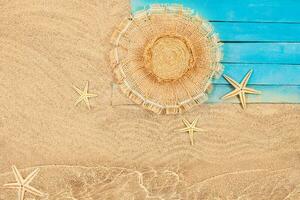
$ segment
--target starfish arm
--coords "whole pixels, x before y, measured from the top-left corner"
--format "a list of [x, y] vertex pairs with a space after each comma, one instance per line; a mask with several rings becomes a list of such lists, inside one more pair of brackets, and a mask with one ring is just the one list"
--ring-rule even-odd
[[222, 76], [233, 86], [237, 89], [240, 88], [240, 84], [236, 82], [236, 81], [229, 77], [225, 75]]
[[83, 96], [81, 96], [76, 100], [75, 105], [75, 106], [83, 100], [84, 100], [85, 97]]
[[189, 134], [191, 145], [194, 145], [194, 136], [193, 132], [189, 132]]
[[85, 97], [84, 100], [89, 110], [90, 110], [90, 105], [89, 101], [87, 97]]
[[244, 92], [241, 92], [239, 95], [242, 106], [243, 109], [246, 109], [246, 97]]
[[35, 195], [40, 196], [44, 196], [44, 193], [36, 189], [31, 186], [27, 185], [24, 186], [24, 187], [26, 191], [27, 191]]
[[84, 93], [87, 94], [88, 94], [88, 92], [89, 82], [87, 81], [84, 89]]
[[75, 86], [73, 86], [74, 89], [78, 94], [83, 95], [83, 93], [80, 89]]
[[23, 181], [23, 179], [20, 173], [16, 167], [16, 166], [13, 165], [12, 168], [14, 175], [18, 183], [21, 184]]
[[19, 188], [20, 186], [20, 184], [16, 183], [7, 183], [9, 184], [4, 184], [3, 187], [8, 188]]
[[245, 87], [244, 89], [243, 87], [243, 91], [246, 93], [253, 94], [261, 94], [261, 91], [258, 91], [254, 89]]
[[242, 81], [241, 84], [242, 88], [246, 87], [246, 86], [253, 71], [252, 68], [246, 75]]
[[238, 89], [236, 89], [231, 92], [223, 96], [222, 99], [225, 100], [229, 98], [231, 98], [238, 95], [240, 92], [240, 90]]
[[97, 97], [97, 95], [95, 94], [88, 94], [85, 96], [89, 98], [93, 97]]
[[24, 200], [25, 192], [24, 188], [21, 187], [18, 192], [18, 200]]
[[41, 170], [37, 168], [38, 169], [36, 169], [26, 177], [24, 181], [24, 185], [27, 184], [29, 184], [35, 177], [39, 172]]
[[179, 129], [176, 131], [181, 132], [188, 132], [190, 130], [187, 126], [186, 128]]
[[206, 131], [200, 128], [194, 127], [194, 129], [193, 130], [197, 132], [204, 132]]
[[184, 124], [188, 127], [190, 127], [190, 125], [189, 121], [188, 121], [185, 119], [182, 120]]
[[193, 121], [191, 126], [194, 127], [195, 127], [197, 123], [199, 118], [198, 117]]

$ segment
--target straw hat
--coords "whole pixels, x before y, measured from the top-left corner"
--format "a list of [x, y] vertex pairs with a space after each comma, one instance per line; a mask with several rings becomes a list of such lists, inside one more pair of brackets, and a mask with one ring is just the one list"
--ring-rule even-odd
[[212, 78], [219, 77], [222, 72], [223, 67], [220, 63], [222, 56], [218, 37], [214, 34], [211, 27], [208, 22], [197, 16], [192, 15], [192, 11], [181, 6], [177, 5], [166, 6], [162, 5], [153, 5], [147, 10], [143, 10], [135, 13], [135, 15], [124, 20], [114, 33], [112, 37], [112, 41], [114, 48], [111, 53], [111, 59], [116, 81], [122, 91], [134, 102], [141, 105], [145, 108], [160, 114], [173, 114], [180, 113], [194, 106], [203, 102], [207, 99], [207, 92]]

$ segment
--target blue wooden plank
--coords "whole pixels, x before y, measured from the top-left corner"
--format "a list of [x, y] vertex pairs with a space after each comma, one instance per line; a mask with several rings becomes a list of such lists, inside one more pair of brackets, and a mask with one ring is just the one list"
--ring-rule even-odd
[[[228, 75], [237, 81], [241, 81], [244, 75], [251, 69], [253, 69], [253, 73], [249, 81], [249, 84], [272, 85], [300, 85], [300, 65], [290, 65], [268, 64], [224, 64], [224, 74]], [[228, 82], [223, 78], [213, 80], [213, 84], [225, 84]]]
[[243, 63], [267, 63], [290, 64], [300, 64], [300, 43], [227, 43], [223, 45], [224, 53], [224, 57], [223, 62]]
[[[254, 73], [249, 81], [249, 87], [252, 87], [263, 92], [263, 95], [249, 95], [247, 100], [251, 103], [300, 103], [300, 14], [299, 10], [300, 6], [300, 1], [292, 0], [287, 0], [283, 2], [282, 0], [228, 0], [224, 1], [216, 0], [204, 0], [200, 1], [192, 0], [132, 0], [132, 6], [133, 12], [153, 3], [178, 3], [193, 9], [205, 18], [210, 20], [223, 42], [224, 57], [223, 62], [225, 66], [224, 73], [239, 81], [242, 79], [249, 69], [253, 69]], [[232, 87], [222, 78], [213, 81], [214, 89], [209, 96], [209, 103], [223, 102], [220, 97], [231, 91]], [[239, 103], [237, 97], [224, 102], [234, 103]]]
[[[248, 102], [251, 103], [300, 103], [300, 86], [274, 86], [254, 85], [250, 85], [247, 87], [253, 88], [257, 90], [262, 91], [262, 95], [247, 95]], [[217, 103], [221, 102], [226, 103], [239, 103], [239, 99], [236, 97], [223, 101], [220, 98], [229, 92], [233, 89], [230, 85], [214, 85], [214, 89], [213, 89], [212, 93], [209, 94], [209, 99], [206, 103]]]
[[300, 24], [291, 24], [257, 23], [247, 23], [225, 22], [211, 22], [215, 30], [219, 34], [221, 41], [247, 41], [247, 42], [251, 41], [258, 42], [256, 41], [271, 42], [300, 42]]
[[209, 20], [216, 21], [232, 21], [255, 22], [287, 22], [291, 23], [300, 22], [300, 14], [299, 10], [300, 6], [300, 1], [296, 0], [228, 0], [224, 1], [220, 0], [132, 0], [132, 10], [136, 11], [143, 8], [147, 5], [155, 3], [178, 3], [183, 5], [194, 9], [198, 13], [204, 17]]

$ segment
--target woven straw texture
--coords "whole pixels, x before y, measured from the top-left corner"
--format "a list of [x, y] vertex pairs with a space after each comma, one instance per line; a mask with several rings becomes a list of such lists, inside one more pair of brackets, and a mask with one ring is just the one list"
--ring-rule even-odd
[[153, 5], [148, 9], [137, 12], [134, 16], [125, 19], [113, 34], [111, 42], [115, 46], [111, 53], [111, 59], [116, 81], [120, 88], [131, 100], [147, 109], [159, 114], [175, 114], [184, 112], [195, 105], [203, 103], [207, 99], [207, 95], [212, 78], [218, 78], [222, 72], [223, 67], [220, 63], [222, 56], [220, 48], [221, 44], [218, 38], [214, 33], [209, 23], [198, 16], [193, 15], [192, 10], [184, 8], [179, 5]]

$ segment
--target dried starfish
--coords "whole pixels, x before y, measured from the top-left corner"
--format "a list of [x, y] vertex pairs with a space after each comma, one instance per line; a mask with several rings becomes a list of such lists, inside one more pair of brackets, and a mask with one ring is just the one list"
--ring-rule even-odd
[[246, 75], [242, 81], [241, 83], [237, 83], [236, 81], [229, 77], [225, 75], [223, 75], [224, 77], [235, 89], [231, 92], [222, 97], [223, 100], [239, 95], [240, 100], [243, 108], [244, 110], [246, 107], [246, 98], [245, 94], [261, 94], [261, 92], [247, 87], [246, 86], [253, 71], [254, 70], [250, 70]]
[[98, 96], [96, 94], [92, 94], [88, 93], [89, 82], [87, 80], [85, 87], [83, 91], [78, 88], [75, 86], [73, 86], [73, 87], [80, 96], [75, 103], [75, 105], [76, 105], [82, 101], [84, 101], [86, 104], [89, 110], [90, 108], [90, 104], [88, 98], [94, 97]]
[[39, 169], [35, 169], [32, 173], [30, 173], [24, 180], [20, 173], [16, 167], [17, 166], [12, 166], [12, 169], [15, 177], [17, 181], [17, 183], [9, 183], [4, 185], [4, 187], [9, 188], [17, 188], [18, 190], [18, 200], [24, 200], [24, 196], [26, 191], [38, 196], [43, 196], [46, 195], [28, 184], [33, 180], [38, 173], [39, 171]]
[[196, 127], [197, 121], [198, 123], [198, 118], [197, 118], [191, 123], [185, 119], [182, 120], [186, 127], [178, 130], [176, 131], [181, 132], [188, 132], [190, 139], [191, 145], [194, 145], [194, 132], [202, 132], [205, 130]]

